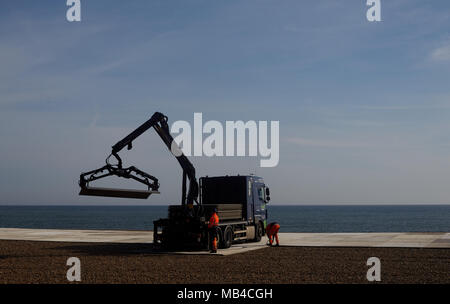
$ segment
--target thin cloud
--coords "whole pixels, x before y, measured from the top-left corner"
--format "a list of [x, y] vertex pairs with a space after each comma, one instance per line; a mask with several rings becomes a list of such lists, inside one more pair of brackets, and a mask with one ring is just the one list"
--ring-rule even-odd
[[308, 147], [329, 148], [363, 148], [370, 147], [371, 145], [367, 143], [359, 142], [348, 142], [336, 140], [331, 140], [311, 139], [301, 138], [295, 137], [297, 138], [287, 138], [286, 141], [290, 143]]
[[430, 57], [431, 60], [437, 62], [450, 62], [450, 44], [443, 46], [436, 49], [431, 52]]
[[415, 110], [441, 110], [450, 109], [450, 105], [392, 105], [372, 106], [366, 105], [368, 106], [361, 106], [357, 107], [358, 109], [365, 110], [370, 110], [389, 111], [394, 111]]

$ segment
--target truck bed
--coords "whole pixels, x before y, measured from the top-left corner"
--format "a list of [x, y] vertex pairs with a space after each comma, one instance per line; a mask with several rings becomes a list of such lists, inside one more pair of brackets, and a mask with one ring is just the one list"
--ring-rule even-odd
[[219, 220], [220, 221], [243, 220], [245, 216], [244, 217], [243, 211], [242, 204], [206, 204], [202, 206], [204, 206], [206, 210], [211, 210], [212, 212], [212, 209], [217, 208], [218, 212]]
[[[243, 204], [205, 204], [201, 206], [205, 209], [207, 215], [211, 214], [212, 210], [217, 207], [219, 219], [220, 222], [229, 221], [240, 221], [245, 220], [245, 215], [243, 209]], [[177, 217], [177, 213], [181, 212], [183, 207], [179, 205], [173, 205], [169, 207], [169, 218], [173, 218]], [[195, 210], [199, 206], [194, 206]]]

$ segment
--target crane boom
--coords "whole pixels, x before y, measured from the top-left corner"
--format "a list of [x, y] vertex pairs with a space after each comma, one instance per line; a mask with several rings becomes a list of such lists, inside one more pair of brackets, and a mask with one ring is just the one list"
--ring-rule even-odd
[[[112, 154], [120, 160], [117, 154], [119, 152], [126, 146], [130, 149], [132, 148], [132, 142], [149, 129], [153, 127], [162, 140], [170, 151], [172, 151], [172, 145], [177, 143], [173, 143], [174, 140], [170, 133], [169, 127], [167, 122], [168, 120], [167, 116], [159, 112], [155, 112], [150, 119], [145, 122], [124, 138], [115, 144], [112, 148]], [[181, 152], [181, 155], [175, 156], [183, 171], [183, 183], [182, 204], [192, 204], [195, 200], [197, 203], [198, 191], [198, 184], [194, 167], [187, 157]], [[186, 197], [186, 176], [188, 177], [190, 182], [188, 191]]]
[[[117, 159], [118, 163], [117, 166], [120, 174], [122, 167], [122, 160], [118, 154], [122, 149], [127, 147], [129, 151], [132, 147], [132, 142], [149, 129], [153, 127], [162, 140], [171, 152], [173, 145], [176, 145], [173, 138], [170, 133], [167, 116], [159, 112], [155, 112], [149, 119], [113, 146], [111, 155]], [[191, 205], [195, 202], [198, 203], [198, 183], [196, 177], [195, 168], [189, 160], [177, 146], [176, 147], [178, 152], [175, 156], [183, 171], [182, 198], [181, 205]], [[83, 174], [81, 179], [80, 177], [80, 185], [83, 189], [83, 184], [85, 184], [85, 180]], [[186, 177], [189, 178], [189, 188], [186, 195]], [[114, 172], [110, 175], [120, 175]], [[96, 170], [86, 173], [88, 174], [93, 172]], [[144, 172], [139, 170], [140, 174]], [[129, 176], [136, 180], [133, 176]], [[156, 182], [157, 184], [157, 179], [155, 178]]]

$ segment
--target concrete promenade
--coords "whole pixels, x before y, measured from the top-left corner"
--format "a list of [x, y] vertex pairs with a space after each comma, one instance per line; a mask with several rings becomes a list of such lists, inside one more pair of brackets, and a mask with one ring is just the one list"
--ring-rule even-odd
[[[281, 246], [334, 247], [385, 247], [408, 248], [450, 248], [450, 233], [415, 233], [280, 233], [279, 235]], [[0, 228], [0, 240], [50, 241], [59, 242], [87, 242], [110, 243], [147, 243], [151, 244], [153, 240], [153, 231], [96, 230], [76, 230], [42, 229]], [[231, 248], [219, 250], [218, 253], [222, 255], [229, 255], [264, 248], [266, 247], [267, 238], [265, 236], [262, 241], [257, 243], [251, 243], [235, 244]], [[180, 254], [207, 254], [206, 250], [205, 252], [173, 252]]]

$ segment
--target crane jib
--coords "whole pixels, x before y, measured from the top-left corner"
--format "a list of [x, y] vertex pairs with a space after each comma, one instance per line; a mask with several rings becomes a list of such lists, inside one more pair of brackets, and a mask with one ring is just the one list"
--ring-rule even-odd
[[[132, 142], [149, 129], [153, 127], [166, 146], [171, 150], [171, 146], [174, 139], [170, 133], [167, 122], [169, 118], [160, 112], [155, 112], [149, 119], [113, 146], [111, 155], [106, 159], [107, 165], [101, 168], [81, 174], [79, 184], [81, 188], [80, 195], [115, 197], [138, 198], [145, 199], [154, 193], [158, 193], [159, 184], [157, 178], [134, 167], [122, 168], [122, 160], [118, 154], [124, 147], [132, 148]], [[195, 174], [195, 168], [185, 155], [183, 153], [175, 157], [183, 170], [182, 205], [191, 205], [195, 202], [198, 202], [198, 183]], [[108, 176], [116, 176], [134, 180], [147, 186], [148, 190], [133, 190], [106, 188], [90, 187], [88, 183]], [[116, 159], [118, 164], [110, 164], [109, 159], [113, 155]], [[189, 186], [186, 190], [187, 181], [186, 176], [189, 180]]]

